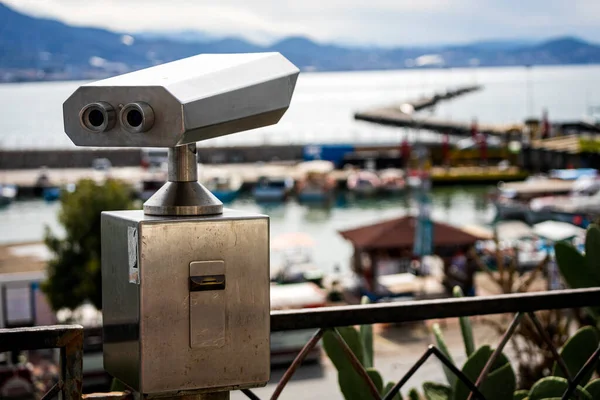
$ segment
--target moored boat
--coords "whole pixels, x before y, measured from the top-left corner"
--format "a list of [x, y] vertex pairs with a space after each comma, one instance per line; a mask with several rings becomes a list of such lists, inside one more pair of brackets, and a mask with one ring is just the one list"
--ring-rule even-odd
[[16, 185], [8, 184], [0, 184], [0, 206], [2, 206], [10, 204], [15, 198], [18, 192], [18, 189]]
[[403, 192], [406, 188], [406, 183], [403, 171], [399, 169], [394, 169], [386, 169], [380, 172], [379, 177], [381, 180], [381, 191], [386, 194], [397, 194]]
[[286, 200], [292, 191], [294, 182], [293, 179], [284, 177], [268, 177], [264, 176], [259, 178], [256, 185], [253, 190], [253, 196], [257, 202], [268, 203], [273, 203], [282, 202]]
[[350, 192], [359, 196], [370, 196], [376, 194], [380, 190], [381, 186], [381, 179], [374, 172], [368, 171], [362, 170], [364, 171], [357, 171], [350, 173], [347, 179], [347, 187]]
[[298, 167], [301, 176], [296, 185], [296, 194], [299, 202], [304, 203], [321, 203], [331, 201], [335, 193], [336, 183], [331, 174], [334, 168], [333, 162], [317, 160], [300, 164]]
[[574, 181], [551, 178], [544, 176], [533, 176], [522, 182], [506, 183], [501, 182], [498, 186], [496, 192], [493, 194], [492, 199], [497, 211], [497, 219], [527, 219], [530, 201], [536, 198], [561, 195], [566, 195], [571, 192], [574, 186]]
[[572, 223], [585, 227], [594, 216], [600, 215], [600, 179], [593, 177], [583, 177], [576, 180], [573, 185], [571, 192], [565, 196], [547, 196], [532, 199], [529, 203], [528, 218], [528, 222], [533, 223], [542, 222], [548, 220], [553, 220]]
[[211, 178], [204, 183], [204, 186], [223, 203], [229, 203], [236, 199], [240, 191], [243, 181], [238, 175], [220, 175]]
[[321, 286], [324, 278], [324, 271], [313, 262], [313, 254], [315, 243], [313, 239], [308, 235], [300, 232], [293, 232], [280, 235], [274, 238], [271, 242], [271, 262], [270, 271], [271, 281], [283, 284], [288, 283], [311, 282]]

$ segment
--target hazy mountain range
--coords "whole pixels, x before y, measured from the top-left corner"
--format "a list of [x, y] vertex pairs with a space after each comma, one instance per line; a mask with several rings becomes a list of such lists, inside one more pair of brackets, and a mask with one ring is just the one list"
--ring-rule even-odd
[[[42, 79], [54, 76], [63, 79], [93, 77], [116, 74], [201, 53], [213, 53], [279, 51], [303, 70], [316, 70], [320, 71], [343, 70], [392, 69], [422, 67], [462, 67], [474, 65], [487, 66], [584, 64], [600, 63], [600, 45], [587, 42], [575, 37], [554, 38], [546, 41], [518, 40], [483, 41], [460, 45], [446, 45], [422, 47], [399, 47], [395, 48], [357, 47], [318, 43], [304, 37], [289, 37], [269, 45], [259, 45], [240, 38], [219, 38], [208, 33], [192, 31], [174, 32], [152, 32], [130, 35], [95, 28], [73, 27], [54, 20], [37, 18], [21, 14], [0, 3], [0, 70], [5, 81], [15, 76], [21, 79]], [[19, 75], [19, 71], [29, 71], [25, 74]]]

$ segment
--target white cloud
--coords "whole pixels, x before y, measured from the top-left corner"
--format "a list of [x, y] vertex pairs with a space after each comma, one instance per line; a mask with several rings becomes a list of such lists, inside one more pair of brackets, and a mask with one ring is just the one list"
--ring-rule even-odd
[[528, 37], [539, 38], [567, 34], [578, 35], [591, 40], [600, 41], [600, 34], [595, 19], [600, 12], [600, 0], [573, 0], [568, 2], [560, 0], [450, 0], [312, 0], [289, 1], [273, 0], [222, 0], [211, 2], [204, 0], [4, 0], [10, 6], [27, 13], [59, 19], [69, 24], [102, 27], [122, 32], [193, 29], [221, 35], [243, 36], [260, 41], [291, 35], [304, 35], [320, 41], [335, 41], [348, 43], [385, 45], [462, 42], [481, 39]]

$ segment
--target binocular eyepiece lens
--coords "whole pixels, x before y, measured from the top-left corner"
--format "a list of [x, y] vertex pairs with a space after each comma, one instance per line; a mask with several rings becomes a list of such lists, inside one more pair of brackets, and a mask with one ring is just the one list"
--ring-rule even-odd
[[127, 121], [130, 126], [138, 128], [141, 125], [143, 121], [143, 117], [139, 110], [135, 109], [132, 109], [127, 112]]
[[154, 120], [154, 113], [152, 108], [147, 103], [141, 102], [137, 102], [133, 103], [129, 103], [123, 107], [120, 113], [120, 118], [122, 126], [128, 131], [132, 133], [139, 133], [147, 131], [153, 126]]
[[88, 116], [89, 122], [92, 126], [97, 127], [101, 127], [105, 120], [104, 114], [100, 111], [96, 109], [94, 109], [90, 111]]
[[86, 105], [80, 112], [80, 124], [86, 129], [92, 132], [98, 133], [106, 131], [110, 129], [114, 126], [116, 118], [114, 108], [109, 104], [105, 102], [97, 102]]

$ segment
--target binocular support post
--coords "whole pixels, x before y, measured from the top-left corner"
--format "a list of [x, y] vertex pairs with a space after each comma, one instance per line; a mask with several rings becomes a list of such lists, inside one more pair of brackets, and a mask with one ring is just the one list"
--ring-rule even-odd
[[168, 181], [149, 199], [144, 204], [144, 211], [145, 215], [168, 216], [197, 216], [223, 214], [223, 204], [208, 190], [198, 182], [198, 168], [196, 154], [196, 143], [173, 147], [168, 149]]

